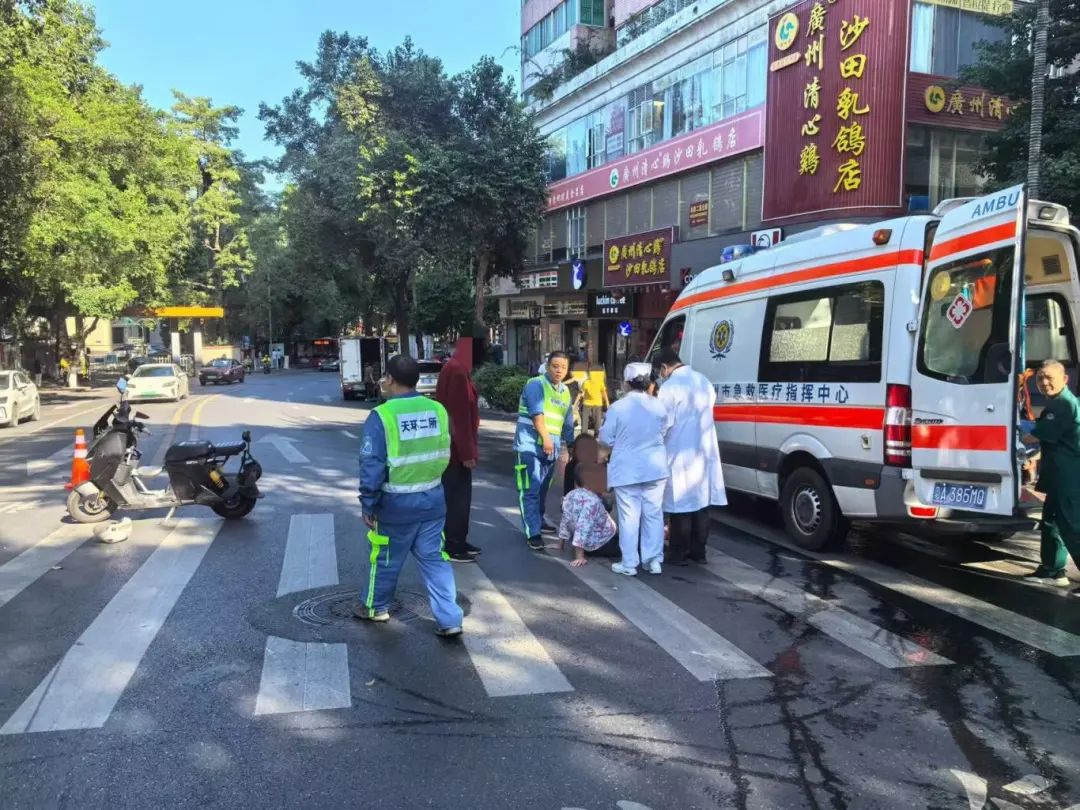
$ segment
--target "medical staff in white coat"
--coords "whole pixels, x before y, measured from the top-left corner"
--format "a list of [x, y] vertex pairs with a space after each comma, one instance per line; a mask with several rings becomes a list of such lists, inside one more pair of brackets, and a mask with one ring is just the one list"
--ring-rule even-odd
[[672, 426], [665, 439], [669, 476], [663, 507], [670, 520], [669, 546], [667, 560], [670, 564], [685, 565], [691, 560], [702, 564], [706, 562], [706, 542], [709, 532], [709, 506], [725, 506], [727, 502], [713, 414], [716, 398], [715, 391], [705, 376], [682, 363], [676, 350], [669, 347], [662, 350], [657, 362], [661, 383], [658, 398], [666, 407], [672, 419]]
[[618, 516], [621, 561], [611, 565], [614, 573], [635, 576], [640, 564], [651, 574], [661, 574], [663, 553], [663, 497], [668, 475], [664, 438], [671, 426], [669, 414], [664, 405], [648, 392], [652, 384], [652, 367], [645, 363], [629, 363], [624, 370], [627, 394], [610, 406], [598, 437], [600, 442], [612, 448], [607, 470], [608, 485], [614, 490]]

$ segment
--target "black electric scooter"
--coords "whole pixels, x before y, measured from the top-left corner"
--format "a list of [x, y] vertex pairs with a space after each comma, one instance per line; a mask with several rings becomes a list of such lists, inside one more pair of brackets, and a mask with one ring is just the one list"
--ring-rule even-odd
[[[151, 434], [141, 420], [149, 417], [136, 410], [133, 420], [129, 402], [123, 397], [127, 381], [123, 377], [116, 383], [121, 395], [120, 404], [111, 406], [94, 426], [92, 443], [87, 454], [91, 479], [76, 485], [66, 501], [69, 515], [79, 523], [97, 523], [106, 520], [117, 510], [174, 509], [179, 506], [193, 504], [206, 505], [223, 518], [236, 519], [246, 516], [262, 496], [257, 485], [263, 469], [250, 453], [251, 431], [243, 431], [241, 441], [215, 445], [207, 441], [177, 442], [166, 451], [164, 468], [139, 468], [138, 434]], [[159, 476], [164, 470], [170, 479], [165, 489], [149, 489], [144, 480]], [[233, 480], [222, 468], [232, 456], [240, 456], [240, 469]]]

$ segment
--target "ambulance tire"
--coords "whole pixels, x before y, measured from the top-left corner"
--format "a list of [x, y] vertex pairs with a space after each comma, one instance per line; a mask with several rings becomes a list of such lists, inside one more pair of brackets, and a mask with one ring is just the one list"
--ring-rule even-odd
[[848, 526], [841, 513], [830, 486], [822, 474], [812, 467], [802, 466], [792, 471], [784, 481], [781, 494], [781, 511], [786, 530], [798, 546], [806, 550], [817, 551], [840, 544], [846, 535]]

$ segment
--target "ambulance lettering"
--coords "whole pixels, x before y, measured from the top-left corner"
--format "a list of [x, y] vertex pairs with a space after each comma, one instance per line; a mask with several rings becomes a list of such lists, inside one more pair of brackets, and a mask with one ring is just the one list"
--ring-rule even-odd
[[975, 206], [971, 215], [971, 219], [983, 217], [1012, 208], [1014, 208], [1018, 205], [1020, 198], [1020, 191], [1018, 190], [1008, 194], [1002, 194], [995, 198], [982, 201]]

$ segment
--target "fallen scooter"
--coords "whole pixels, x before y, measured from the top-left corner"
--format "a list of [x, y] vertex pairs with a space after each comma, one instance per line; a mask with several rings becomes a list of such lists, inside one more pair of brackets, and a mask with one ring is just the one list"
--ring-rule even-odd
[[[257, 485], [263, 469], [250, 453], [251, 431], [243, 431], [241, 441], [215, 445], [207, 441], [177, 442], [166, 451], [164, 468], [144, 468], [139, 466], [138, 434], [151, 434], [142, 421], [149, 416], [137, 411], [132, 419], [130, 404], [123, 396], [128, 383], [123, 377], [116, 383], [121, 395], [119, 404], [111, 406], [94, 426], [92, 443], [87, 454], [90, 471], [89, 479], [75, 485], [67, 500], [68, 514], [79, 523], [97, 523], [107, 520], [116, 510], [174, 509], [179, 506], [193, 504], [208, 506], [217, 514], [228, 519], [238, 519], [247, 515], [262, 496]], [[150, 489], [145, 481], [163, 473], [168, 473], [168, 484], [162, 489]], [[240, 456], [240, 468], [233, 479], [222, 468], [232, 456]]]

